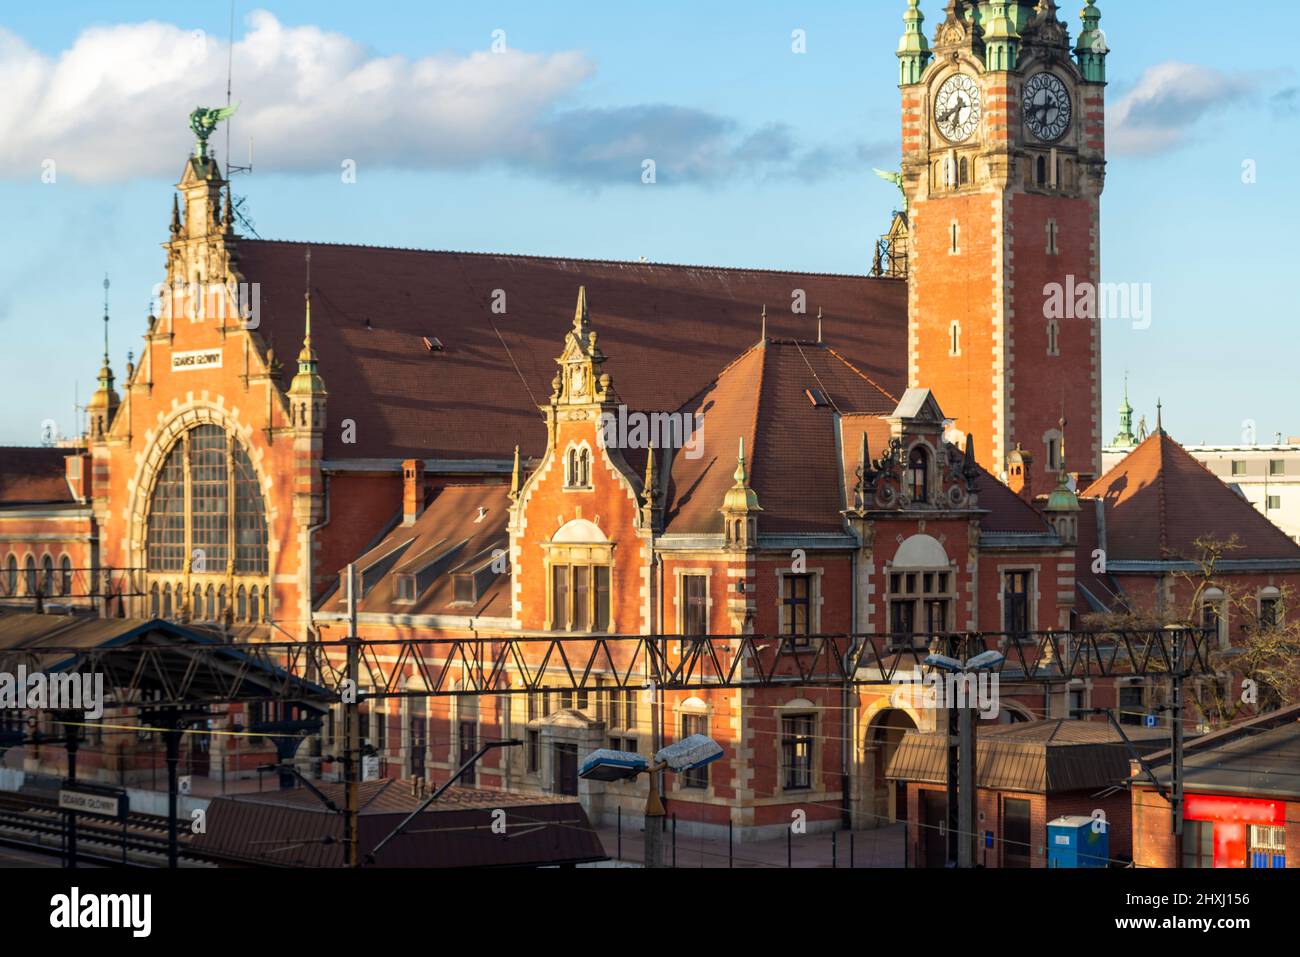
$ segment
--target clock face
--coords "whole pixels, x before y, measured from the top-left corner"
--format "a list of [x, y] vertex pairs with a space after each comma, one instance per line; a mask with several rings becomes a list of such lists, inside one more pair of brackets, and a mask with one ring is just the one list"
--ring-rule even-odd
[[1065, 85], [1055, 74], [1045, 72], [1034, 75], [1026, 82], [1023, 97], [1023, 106], [1026, 124], [1035, 137], [1046, 142], [1054, 142], [1060, 139], [1069, 128], [1072, 116], [1072, 101]]
[[934, 116], [939, 130], [949, 142], [959, 143], [968, 140], [978, 127], [982, 114], [980, 90], [975, 81], [967, 74], [957, 73], [950, 77], [940, 88], [935, 100]]

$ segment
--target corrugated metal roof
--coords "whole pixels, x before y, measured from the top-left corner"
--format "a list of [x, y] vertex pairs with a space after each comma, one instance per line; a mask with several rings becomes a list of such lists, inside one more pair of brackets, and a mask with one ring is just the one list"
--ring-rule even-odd
[[[1109, 724], [1060, 719], [977, 729], [977, 786], [988, 789], [1051, 793], [1091, 789], [1124, 782], [1130, 776], [1130, 750]], [[885, 774], [890, 779], [936, 784], [946, 784], [946, 735], [934, 733], [907, 732]], [[1168, 733], [1135, 728], [1124, 730], [1140, 754], [1162, 747]]]

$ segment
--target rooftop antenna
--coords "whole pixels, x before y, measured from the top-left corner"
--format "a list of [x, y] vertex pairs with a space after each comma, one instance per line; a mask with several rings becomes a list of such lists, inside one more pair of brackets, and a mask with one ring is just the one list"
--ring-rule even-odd
[[109, 359], [109, 323], [110, 319], [109, 312], [109, 298], [110, 280], [107, 273], [103, 281], [104, 295], [104, 313], [103, 317], [104, 325], [104, 359], [105, 365], [108, 365]]
[[[235, 0], [231, 0], [230, 11], [228, 50], [227, 93], [227, 109], [232, 105], [233, 71], [233, 48], [235, 40]], [[247, 166], [236, 165], [233, 160], [230, 143], [231, 135], [231, 123], [227, 120], [226, 127], [226, 150], [227, 174], [228, 178], [236, 173], [246, 172], [251, 173], [253, 166], [252, 162], [253, 154], [252, 137], [249, 138], [249, 157]]]

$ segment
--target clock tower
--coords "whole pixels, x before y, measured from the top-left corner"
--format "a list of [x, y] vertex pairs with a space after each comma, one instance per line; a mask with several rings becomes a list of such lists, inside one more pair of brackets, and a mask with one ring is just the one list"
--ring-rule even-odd
[[1098, 319], [1060, 316], [1061, 294], [1078, 295], [1099, 282], [1099, 209], [1105, 174], [1104, 103], [1106, 45], [1098, 9], [1091, 1], [1082, 10], [1082, 27], [1074, 46], [1053, 0], [950, 0], [931, 44], [926, 40], [919, 0], [909, 0], [899, 52], [903, 116], [903, 187], [909, 202], [909, 386], [931, 389], [960, 432], [973, 434], [982, 466], [1005, 477], [1008, 456], [1019, 447], [1029, 451], [1043, 476], [1068, 469], [1089, 475], [1100, 475], [1102, 442], [1100, 404], [1100, 325]]

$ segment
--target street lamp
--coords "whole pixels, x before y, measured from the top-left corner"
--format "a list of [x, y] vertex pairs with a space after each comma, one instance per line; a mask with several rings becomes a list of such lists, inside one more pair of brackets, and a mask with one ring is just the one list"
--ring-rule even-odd
[[[948, 867], [974, 867], [976, 758], [974, 714], [970, 699], [971, 686], [968, 681], [963, 683], [961, 707], [957, 706], [957, 694], [945, 695], [944, 705], [948, 715], [947, 744], [947, 825]], [[923, 661], [926, 666], [952, 674], [969, 675], [999, 668], [1007, 659], [998, 651], [985, 651], [964, 661], [943, 654], [931, 654]]]
[[723, 756], [723, 748], [709, 736], [696, 734], [661, 749], [650, 759], [633, 752], [599, 749], [589, 754], [582, 762], [579, 771], [580, 778], [606, 782], [629, 781], [641, 774], [648, 774], [650, 779], [644, 815], [645, 839], [644, 867], [649, 868], [662, 867], [662, 820], [666, 814], [660, 795], [661, 775], [666, 771], [682, 774], [710, 764]]

